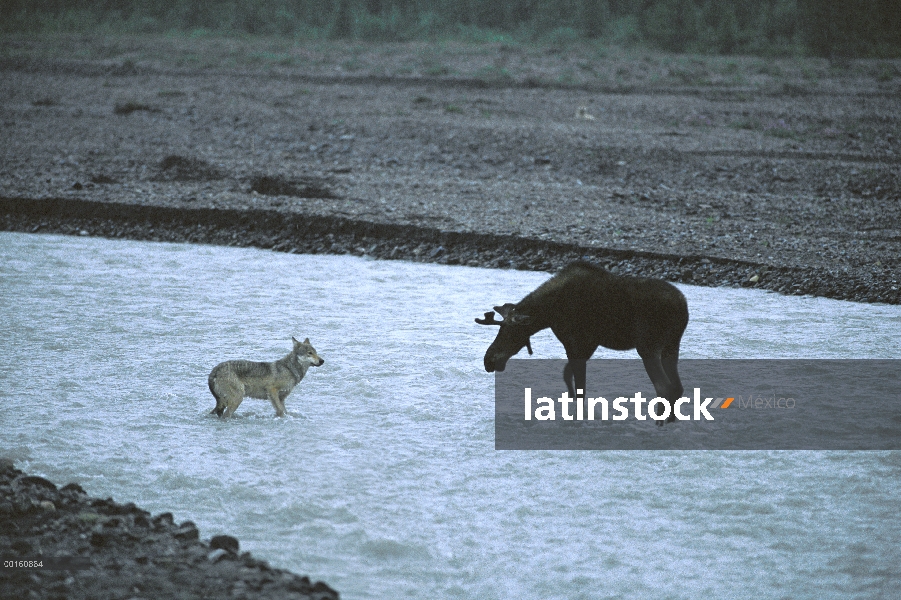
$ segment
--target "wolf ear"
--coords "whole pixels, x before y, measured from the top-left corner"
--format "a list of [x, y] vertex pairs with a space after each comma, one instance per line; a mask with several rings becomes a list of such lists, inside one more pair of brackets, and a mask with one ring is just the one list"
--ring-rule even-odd
[[305, 339], [303, 343], [306, 344], [310, 344], [310, 341], [308, 337], [306, 338]]
[[299, 343], [293, 335], [292, 338], [292, 342], [295, 344], [299, 344], [300, 342]]

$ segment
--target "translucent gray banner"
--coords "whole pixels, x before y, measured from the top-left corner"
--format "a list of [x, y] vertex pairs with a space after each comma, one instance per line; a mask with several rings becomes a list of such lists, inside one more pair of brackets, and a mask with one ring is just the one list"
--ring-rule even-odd
[[672, 449], [749, 450], [901, 450], [901, 360], [680, 360], [678, 369], [685, 389], [682, 400], [677, 402], [678, 420], [667, 422], [655, 420], [650, 405], [656, 394], [640, 360], [588, 360], [587, 389], [578, 399], [569, 398], [562, 374], [566, 360], [512, 359], [503, 372], [495, 373], [495, 447], [499, 450], [601, 450]]

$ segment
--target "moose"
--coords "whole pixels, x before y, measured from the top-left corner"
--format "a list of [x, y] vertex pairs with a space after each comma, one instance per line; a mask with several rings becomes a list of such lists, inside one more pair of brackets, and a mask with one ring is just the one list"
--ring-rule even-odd
[[[576, 397], [575, 389], [586, 390], [586, 364], [599, 345], [616, 351], [636, 349], [654, 386], [657, 396], [667, 399], [671, 406], [684, 392], [677, 370], [680, 342], [689, 320], [686, 298], [676, 287], [660, 279], [616, 275], [592, 263], [578, 261], [568, 265], [516, 304], [509, 303], [493, 308], [503, 319], [495, 320], [493, 311], [486, 312], [483, 319], [474, 319], [480, 325], [497, 325], [501, 328], [483, 358], [486, 372], [503, 371], [508, 360], [525, 346], [532, 355], [530, 337], [539, 331], [549, 327], [564, 347], [568, 361], [562, 374], [571, 397]], [[676, 420], [672, 409], [668, 421]], [[658, 415], [663, 414], [663, 407], [657, 406]]]

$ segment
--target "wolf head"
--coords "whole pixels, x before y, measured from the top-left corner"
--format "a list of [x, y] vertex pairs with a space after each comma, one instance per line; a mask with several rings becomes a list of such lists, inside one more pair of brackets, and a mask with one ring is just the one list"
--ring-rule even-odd
[[292, 336], [293, 346], [293, 353], [297, 362], [303, 366], [322, 366], [324, 360], [317, 353], [307, 337], [302, 343], [298, 341]]

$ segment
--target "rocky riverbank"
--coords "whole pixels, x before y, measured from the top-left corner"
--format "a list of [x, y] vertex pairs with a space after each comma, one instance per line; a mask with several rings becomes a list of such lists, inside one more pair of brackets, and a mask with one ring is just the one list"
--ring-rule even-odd
[[897, 100], [901, 84], [901, 61], [842, 61], [682, 56], [581, 47], [553, 48], [502, 45], [340, 44], [258, 39], [161, 39], [150, 37], [6, 36], [0, 44], [0, 186], [0, 228], [254, 246], [286, 251], [345, 253], [493, 267], [551, 270], [584, 255], [618, 271], [713, 286], [743, 286], [858, 301], [901, 303], [901, 121]]
[[385, 259], [400, 259], [443, 264], [553, 271], [578, 258], [599, 262], [615, 273], [655, 277], [702, 285], [762, 288], [793, 295], [808, 294], [848, 300], [901, 304], [901, 292], [895, 279], [888, 281], [868, 271], [838, 273], [823, 267], [774, 267], [764, 263], [695, 255], [684, 256], [626, 249], [608, 249], [507, 235], [449, 231], [407, 224], [388, 224], [325, 216], [309, 216], [256, 209], [196, 209], [119, 204], [63, 199], [32, 200], [0, 198], [0, 230], [57, 233], [157, 241], [204, 243], [263, 248], [286, 252], [348, 254]]
[[[271, 566], [240, 550], [239, 541], [232, 536], [218, 535], [207, 541], [201, 539], [197, 527], [190, 521], [176, 523], [171, 512], [154, 516], [131, 503], [122, 504], [109, 499], [90, 498], [78, 484], [70, 483], [61, 487], [44, 478], [25, 474], [8, 461], [0, 458], [0, 556], [4, 560], [0, 572], [0, 598], [80, 600], [181, 598], [186, 600], [224, 597], [254, 599], [336, 600], [340, 595], [327, 585]], [[41, 568], [14, 563], [41, 556]]]

